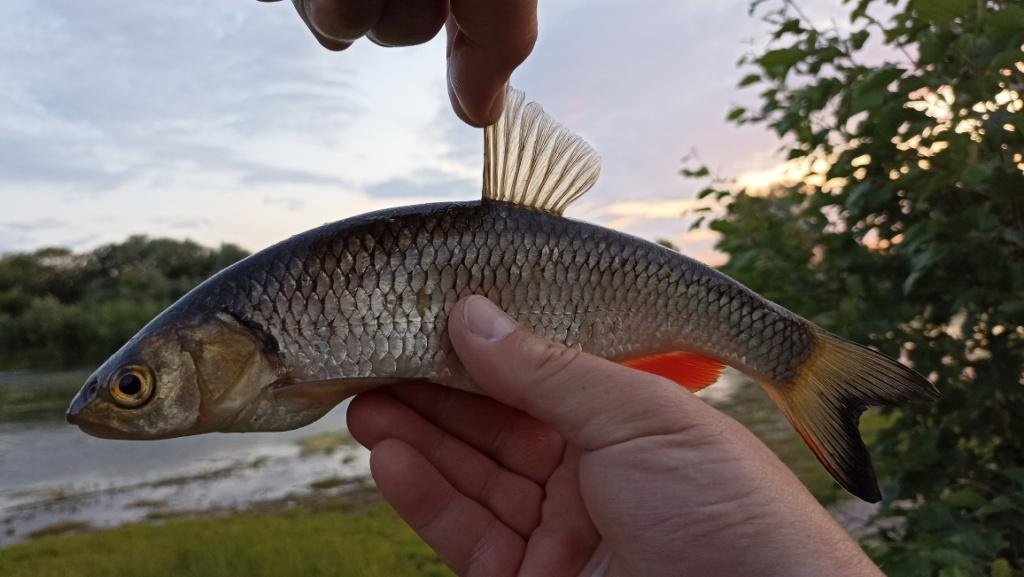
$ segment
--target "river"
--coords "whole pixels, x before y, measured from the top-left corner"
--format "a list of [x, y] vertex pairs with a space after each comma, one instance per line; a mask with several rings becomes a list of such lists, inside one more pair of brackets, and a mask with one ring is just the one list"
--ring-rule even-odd
[[85, 373], [72, 371], [57, 373], [0, 373], [0, 546], [24, 539], [36, 533], [78, 528], [111, 526], [131, 521], [187, 512], [242, 508], [254, 502], [292, 498], [327, 488], [341, 491], [349, 482], [365, 478], [368, 471], [368, 452], [352, 443], [344, 428], [344, 404], [311, 426], [283, 433], [215, 434], [156, 441], [123, 441], [92, 438], [62, 420], [64, 408], [84, 379]]
[[[241, 510], [257, 505], [287, 506], [308, 497], [338, 493], [365, 486], [368, 481], [368, 452], [354, 443], [345, 431], [346, 402], [312, 425], [293, 431], [278, 433], [213, 434], [158, 441], [122, 441], [91, 438], [63, 421], [64, 408], [87, 375], [81, 371], [40, 373], [0, 372], [0, 547], [40, 535], [110, 527], [129, 522], [195, 514], [211, 514]], [[727, 371], [719, 383], [700, 393], [705, 400], [743, 422], [777, 452], [806, 482], [832, 484], [778, 411], [774, 409], [758, 389], [736, 372]], [[855, 528], [874, 510], [846, 509], [833, 511], [848, 527]]]

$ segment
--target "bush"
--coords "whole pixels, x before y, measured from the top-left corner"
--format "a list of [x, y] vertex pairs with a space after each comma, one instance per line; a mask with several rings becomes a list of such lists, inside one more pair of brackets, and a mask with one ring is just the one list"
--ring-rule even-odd
[[[943, 397], [935, 405], [898, 411], [871, 446], [887, 485], [875, 536], [864, 543], [890, 576], [1012, 576], [1024, 571], [1024, 435], [1018, 418], [1024, 414], [1024, 57], [1024, 5], [1019, 1], [916, 0], [902, 2], [850, 1], [848, 24], [834, 29], [819, 29], [789, 0], [757, 0], [752, 7], [773, 30], [769, 45], [741, 60], [751, 71], [740, 84], [761, 87], [756, 109], [734, 108], [728, 115], [733, 122], [769, 125], [783, 140], [787, 157], [804, 176], [766, 191], [744, 190], [717, 178], [701, 194], [712, 201], [700, 217], [722, 235], [717, 247], [729, 257], [725, 272], [831, 330], [899, 356], [937, 383]], [[687, 176], [706, 178], [708, 169], [688, 168]]]
[[55, 369], [95, 364], [114, 352], [157, 313], [206, 278], [246, 255], [239, 247], [228, 244], [216, 249], [207, 248], [190, 241], [133, 237], [122, 243], [106, 245], [88, 253], [76, 254], [66, 249], [50, 248], [30, 253], [8, 255], [0, 258], [0, 369], [46, 368]]

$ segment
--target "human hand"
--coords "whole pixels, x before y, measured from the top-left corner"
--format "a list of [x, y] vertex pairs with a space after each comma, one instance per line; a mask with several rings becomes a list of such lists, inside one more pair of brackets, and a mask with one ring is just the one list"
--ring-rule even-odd
[[518, 326], [482, 296], [461, 300], [449, 318], [450, 337], [466, 369], [489, 398], [434, 385], [410, 384], [358, 396], [350, 405], [348, 420], [353, 437], [371, 449], [371, 471], [382, 494], [406, 521], [458, 575], [468, 577], [545, 576], [659, 577], [664, 576], [879, 576], [880, 572], [780, 461], [746, 429], [672, 382], [554, 344]]
[[423, 43], [433, 38], [447, 21], [448, 91], [453, 108], [460, 118], [473, 126], [487, 126], [497, 121], [503, 109], [505, 87], [512, 72], [531, 52], [537, 36], [536, 0], [293, 0], [296, 9], [315, 37], [326, 49], [342, 51], [363, 35], [381, 46], [405, 46]]

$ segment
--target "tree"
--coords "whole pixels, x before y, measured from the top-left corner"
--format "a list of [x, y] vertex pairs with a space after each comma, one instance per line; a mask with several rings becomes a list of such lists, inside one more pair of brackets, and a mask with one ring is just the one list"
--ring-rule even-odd
[[95, 364], [114, 352], [157, 313], [206, 278], [248, 254], [243, 249], [227, 243], [216, 249], [207, 248], [193, 242], [133, 236], [121, 243], [106, 245], [84, 254], [61, 248], [46, 248], [31, 253], [13, 254], [0, 257], [0, 367], [58, 369]]
[[[938, 384], [943, 398], [933, 405], [892, 412], [892, 420], [871, 447], [885, 481], [885, 502], [866, 546], [890, 576], [1024, 576], [1024, 291], [1024, 4], [1019, 0], [847, 0], [848, 23], [825, 29], [809, 21], [795, 0], [755, 0], [751, 7], [773, 31], [768, 45], [740, 60], [750, 71], [740, 86], [759, 86], [758, 107], [731, 109], [729, 120], [768, 126], [779, 135], [788, 162], [803, 169], [803, 177], [765, 192], [740, 189], [723, 179], [715, 179], [700, 195], [712, 201], [699, 220], [722, 235], [716, 247], [728, 256], [725, 272], [831, 330], [903, 358]], [[702, 167], [683, 170], [688, 177], [705, 178], [709, 171]]]

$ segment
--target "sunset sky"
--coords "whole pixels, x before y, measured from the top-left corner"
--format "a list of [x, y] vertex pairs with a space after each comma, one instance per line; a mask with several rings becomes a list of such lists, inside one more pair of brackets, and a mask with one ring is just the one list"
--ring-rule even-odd
[[[4, 0], [0, 12], [0, 253], [56, 245], [88, 248], [135, 234], [192, 238], [203, 243], [234, 242], [253, 250], [325, 222], [387, 206], [478, 197], [482, 156], [482, 132], [462, 125], [449, 109], [444, 82], [444, 48], [441, 38], [416, 48], [384, 49], [363, 40], [341, 54], [320, 49], [287, 2], [271, 4], [239, 0], [179, 0], [159, 3], [116, 0]], [[716, 261], [707, 232], [687, 233], [688, 221], [682, 217], [699, 186], [678, 176], [682, 158], [692, 150], [723, 174], [757, 173], [778, 166], [775, 138], [762, 128], [735, 128], [723, 120], [731, 105], [753, 100], [734, 86], [743, 73], [734, 63], [751, 46], [763, 46], [762, 25], [747, 15], [747, 0], [540, 0], [540, 40], [530, 60], [514, 75], [512, 83], [593, 144], [605, 160], [601, 182], [567, 214], [649, 238], [668, 237], [697, 259]]]

